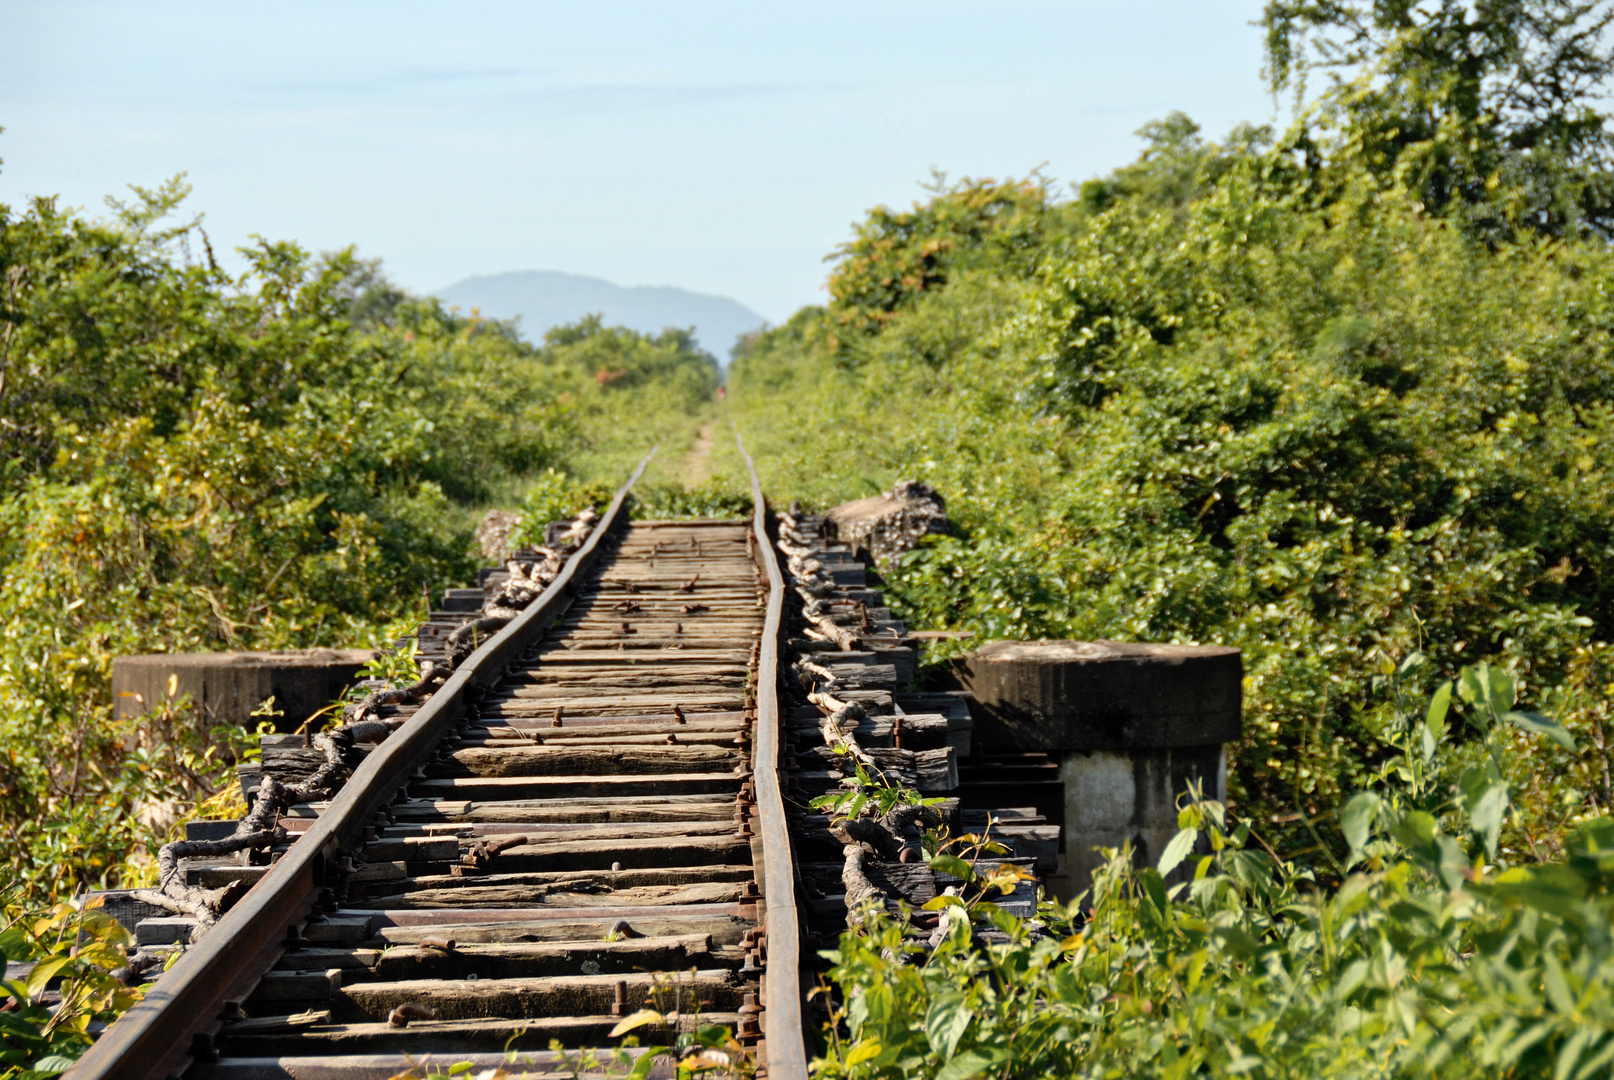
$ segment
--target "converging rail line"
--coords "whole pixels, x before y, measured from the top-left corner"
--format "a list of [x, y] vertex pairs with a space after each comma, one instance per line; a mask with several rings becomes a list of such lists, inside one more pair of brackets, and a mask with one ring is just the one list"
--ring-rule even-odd
[[[466, 657], [424, 703], [383, 710], [393, 725], [330, 800], [291, 807], [280, 820], [291, 835], [252, 885], [70, 1072], [73, 1080], [381, 1080], [409, 1070], [443, 1070], [462, 1062], [533, 1076], [573, 1074], [552, 1046], [610, 1049], [616, 1024], [645, 1007], [666, 1017], [648, 1036], [700, 1024], [727, 1024], [775, 1080], [807, 1076], [792, 861], [779, 784], [779, 641], [783, 587], [753, 469], [753, 520], [627, 521], [622, 507], [643, 463], [544, 592]], [[241, 869], [192, 860], [186, 871], [198, 886]], [[423, 658], [446, 655], [426, 627]], [[478, 613], [442, 616], [474, 629]]]
[[[121, 894], [117, 915], [138, 934], [130, 978], [152, 973], [184, 946], [144, 999], [104, 1032], [66, 1080], [385, 1080], [466, 1066], [537, 1078], [591, 1071], [584, 1054], [618, 1047], [617, 1026], [653, 1014], [636, 1033], [656, 1048], [703, 1028], [724, 1027], [769, 1080], [807, 1080], [809, 1033], [829, 1018], [822, 999], [807, 1009], [808, 961], [873, 904], [903, 915], [933, 948], [952, 921], [916, 908], [967, 883], [930, 868], [923, 844], [988, 832], [996, 864], [1013, 862], [1020, 883], [998, 905], [1028, 916], [1036, 909], [1038, 878], [1060, 864], [1057, 767], [1043, 751], [972, 753], [973, 707], [965, 690], [917, 691], [915, 641], [868, 577], [876, 546], [912, 541], [942, 510], [930, 489], [772, 518], [744, 445], [755, 510], [749, 520], [629, 521], [623, 508], [648, 456], [600, 516], [588, 510], [469, 589], [452, 589], [417, 633], [421, 671], [416, 685], [373, 692], [322, 733], [264, 736], [262, 763], [238, 769], [252, 809], [240, 822], [193, 823], [185, 840], [162, 850], [162, 888]], [[895, 806], [864, 798], [851, 820], [812, 807], [815, 797], [867, 784], [865, 772], [907, 790]], [[650, 1075], [672, 1075], [663, 1056]]]

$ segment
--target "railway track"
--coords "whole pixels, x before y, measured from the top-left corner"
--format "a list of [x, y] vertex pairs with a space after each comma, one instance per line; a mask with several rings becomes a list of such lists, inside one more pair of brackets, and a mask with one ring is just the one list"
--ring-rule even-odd
[[[750, 521], [627, 522], [622, 506], [642, 464], [556, 579], [516, 617], [481, 643], [425, 701], [382, 710], [393, 725], [329, 800], [290, 807], [280, 821], [292, 834], [265, 866], [239, 869], [240, 860], [193, 860], [183, 869], [195, 886], [246, 874], [256, 883], [162, 975], [144, 1001], [111, 1026], [69, 1075], [74, 1080], [373, 1080], [467, 1063], [533, 1076], [570, 1076], [582, 1049], [613, 1047], [612, 1029], [643, 1009], [659, 1016], [636, 1033], [653, 1045], [706, 1025], [725, 1025], [775, 1080], [805, 1079], [807, 1059], [790, 843], [779, 790], [779, 633], [783, 588], [753, 470], [756, 513]], [[439, 612], [422, 632], [423, 656], [444, 659], [453, 628], [479, 614]], [[265, 769], [305, 751], [285, 738], [265, 750]]]
[[[794, 511], [771, 521], [748, 456], [754, 506], [750, 520], [630, 521], [622, 508], [648, 457], [597, 520], [582, 518], [538, 550], [486, 575], [479, 589], [451, 590], [417, 634], [423, 675], [415, 687], [371, 695], [333, 733], [265, 736], [262, 764], [239, 770], [254, 808], [241, 823], [197, 823], [187, 845], [165, 850], [163, 894], [135, 893], [118, 916], [135, 927], [146, 962], [179, 953], [143, 1000], [107, 1029], [66, 1080], [421, 1080], [459, 1066], [538, 1078], [596, 1072], [588, 1055], [619, 1049], [619, 1024], [640, 1020], [638, 1055], [727, 1032], [716, 1049], [773, 1080], [805, 1080], [811, 1035], [828, 1016], [822, 998], [805, 1008], [812, 958], [873, 903], [935, 938], [943, 924], [918, 906], [965, 883], [930, 868], [921, 845], [987, 831], [1026, 878], [999, 906], [1029, 916], [1037, 902], [1035, 875], [1056, 867], [1060, 834], [1037, 805], [1001, 808], [1003, 796], [1035, 801], [1025, 777], [1042, 763], [992, 757], [970, 766], [972, 715], [961, 692], [917, 692], [915, 639], [885, 605], [856, 549], [837, 537], [827, 518]], [[810, 808], [814, 797], [858, 785], [864, 770], [927, 798], [850, 821]], [[672, 1076], [672, 1057], [656, 1055], [650, 1076]]]

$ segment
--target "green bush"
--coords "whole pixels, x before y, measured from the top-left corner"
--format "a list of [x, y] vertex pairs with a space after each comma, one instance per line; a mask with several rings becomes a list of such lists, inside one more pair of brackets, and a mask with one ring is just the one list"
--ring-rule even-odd
[[751, 492], [721, 480], [711, 480], [691, 487], [674, 484], [654, 484], [637, 486], [633, 494], [633, 517], [645, 519], [662, 519], [713, 518], [749, 520], [754, 510]]
[[[1567, 741], [1566, 732], [1545, 717], [1513, 711], [1514, 680], [1494, 668], [1474, 667], [1437, 689], [1426, 709], [1406, 690], [1395, 713], [1400, 750], [1343, 814], [1345, 844], [1334, 858], [1344, 876], [1337, 888], [1322, 888], [1306, 867], [1275, 858], [1248, 820], [1235, 820], [1221, 804], [1189, 796], [1178, 819], [1181, 830], [1154, 867], [1137, 868], [1130, 849], [1111, 851], [1090, 895], [1066, 907], [1044, 903], [1036, 921], [1008, 916], [989, 897], [1014, 890], [1016, 873], [982, 874], [946, 855], [932, 862], [970, 882], [963, 895], [937, 897], [926, 909], [954, 912], [927, 950], [912, 919], [869, 912], [829, 955], [840, 997], [819, 1077], [965, 1079], [978, 1076], [1155, 1077], [1591, 1077], [1607, 1075], [1614, 1047], [1614, 822], [1601, 817], [1575, 826], [1562, 861], [1497, 866], [1496, 828], [1521, 814], [1501, 777], [1531, 757], [1514, 753], [1511, 734]], [[1415, 676], [1422, 657], [1386, 669], [1392, 684]]]
[[172, 714], [115, 722], [108, 688], [112, 658], [129, 653], [383, 644], [398, 632], [387, 624], [425, 594], [470, 580], [476, 564], [470, 536], [479, 505], [525, 491], [526, 517], [540, 525], [604, 503], [654, 441], [671, 439], [711, 404], [718, 369], [683, 330], [648, 336], [586, 319], [530, 347], [506, 323], [459, 316], [389, 285], [377, 266], [340, 252], [316, 262], [293, 245], [255, 241], [239, 278], [218, 269], [198, 223], [165, 225], [186, 190], [177, 180], [94, 222], [37, 199], [19, 214], [0, 205], [0, 825], [13, 840], [5, 860], [15, 903], [139, 877], [147, 853], [166, 838], [175, 817], [222, 784], [228, 756], [219, 740]]
[[12, 840], [5, 858], [11, 887], [35, 898], [118, 881], [164, 834], [164, 822], [219, 784], [224, 765], [200, 733], [175, 732], [175, 716], [114, 723], [108, 685], [114, 656], [142, 652], [369, 644], [380, 640], [383, 624], [424, 590], [462, 583], [472, 574], [468, 507], [561, 456], [580, 438], [583, 380], [573, 369], [522, 343], [502, 324], [450, 316], [433, 302], [399, 299], [366, 315], [363, 328], [350, 319], [355, 281], [372, 272], [342, 253], [317, 264], [292, 245], [259, 242], [246, 252], [248, 273], [233, 279], [193, 252], [207, 245], [197, 225], [164, 226], [184, 191], [178, 184], [141, 196], [109, 222], [91, 222], [39, 199], [19, 214], [0, 206], [0, 822]]
[[1426, 650], [1446, 667], [1485, 658], [1513, 669], [1542, 706], [1549, 687], [1563, 687], [1566, 722], [1588, 737], [1541, 780], [1543, 805], [1576, 794], [1610, 806], [1599, 711], [1607, 706], [1606, 645], [1614, 628], [1608, 544], [1614, 513], [1602, 493], [1614, 435], [1609, 253], [1601, 243], [1549, 242], [1525, 236], [1501, 251], [1391, 191], [1367, 186], [1323, 212], [1273, 193], [1263, 153], [1225, 167], [1207, 193], [1181, 208], [1123, 199], [1088, 217], [1070, 238], [1047, 248], [1037, 280], [976, 269], [928, 291], [876, 336], [831, 350], [814, 327], [835, 314], [807, 312], [752, 344], [731, 371], [732, 407], [774, 498], [824, 504], [921, 478], [946, 494], [956, 534], [928, 541], [885, 578], [891, 598], [912, 626], [969, 628], [980, 638], [1061, 637], [1203, 642], [1240, 646], [1247, 674], [1245, 736], [1231, 763], [1231, 799], [1245, 815], [1279, 825], [1276, 838], [1290, 854], [1313, 844], [1294, 814], [1321, 816], [1361, 784], [1383, 753], [1384, 711], [1368, 704], [1374, 651]]

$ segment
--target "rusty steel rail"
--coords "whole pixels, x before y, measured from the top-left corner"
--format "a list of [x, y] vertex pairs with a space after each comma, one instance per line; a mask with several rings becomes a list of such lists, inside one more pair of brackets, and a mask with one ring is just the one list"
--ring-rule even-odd
[[223, 1004], [245, 995], [284, 950], [288, 931], [311, 910], [343, 850], [355, 843], [373, 814], [390, 801], [457, 723], [474, 695], [494, 685], [507, 669], [568, 607], [575, 582], [592, 564], [602, 541], [618, 523], [626, 497], [654, 455], [653, 449], [618, 491], [594, 531], [543, 594], [457, 668], [425, 705], [363, 761], [308, 831], [299, 838], [261, 880], [159, 979], [147, 996], [115, 1022], [65, 1076], [72, 1080], [159, 1080], [181, 1074], [188, 1066], [193, 1040], [217, 1025]]
[[780, 644], [785, 584], [767, 527], [767, 507], [754, 463], [736, 428], [735, 439], [749, 475], [755, 508], [752, 523], [758, 559], [767, 571], [768, 597], [756, 682], [757, 732], [754, 764], [763, 858], [763, 889], [769, 947], [763, 992], [767, 1021], [766, 1057], [770, 1080], [806, 1080], [808, 1073], [807, 1034], [803, 976], [800, 960], [800, 921], [795, 899], [794, 864], [780, 784], [780, 752], [783, 729], [779, 690]]

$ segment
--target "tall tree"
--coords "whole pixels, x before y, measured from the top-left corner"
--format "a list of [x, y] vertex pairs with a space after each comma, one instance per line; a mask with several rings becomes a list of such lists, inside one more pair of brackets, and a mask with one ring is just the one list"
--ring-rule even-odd
[[1485, 231], [1521, 227], [1556, 235], [1588, 230], [1614, 235], [1614, 143], [1601, 102], [1605, 82], [1614, 70], [1614, 51], [1604, 42], [1614, 9], [1608, 0], [1270, 0], [1264, 11], [1268, 77], [1275, 92], [1290, 90], [1303, 102], [1312, 72], [1326, 73], [1329, 83], [1306, 116], [1306, 135], [1317, 135], [1324, 156], [1403, 183], [1436, 212], [1460, 214]]

